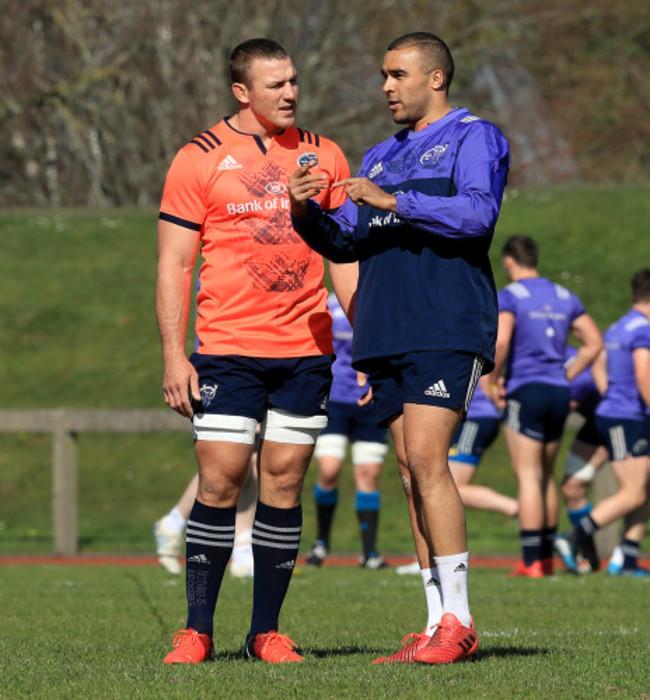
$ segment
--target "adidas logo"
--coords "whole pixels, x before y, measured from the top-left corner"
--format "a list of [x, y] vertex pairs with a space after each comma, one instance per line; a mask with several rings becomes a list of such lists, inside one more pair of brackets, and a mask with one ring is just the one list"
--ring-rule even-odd
[[209, 559], [203, 554], [199, 554], [191, 557], [187, 559], [188, 562], [195, 563], [204, 564], [208, 565], [211, 563]]
[[426, 582], [425, 587], [435, 586], [439, 586], [440, 582], [436, 579], [432, 577]]
[[450, 395], [443, 380], [440, 379], [427, 389], [424, 393], [429, 396], [433, 396], [441, 398], [450, 398]]
[[295, 566], [295, 559], [293, 559], [276, 565], [275, 568], [279, 570], [284, 570], [293, 569]]
[[467, 570], [467, 568], [464, 563], [460, 563], [454, 570], [454, 573], [459, 572], [463, 572]]
[[476, 640], [475, 636], [469, 635], [461, 641], [458, 642], [458, 644], [466, 653], [473, 646]]
[[234, 159], [231, 155], [227, 155], [221, 162], [217, 167], [217, 170], [229, 170], [236, 169], [244, 167]]

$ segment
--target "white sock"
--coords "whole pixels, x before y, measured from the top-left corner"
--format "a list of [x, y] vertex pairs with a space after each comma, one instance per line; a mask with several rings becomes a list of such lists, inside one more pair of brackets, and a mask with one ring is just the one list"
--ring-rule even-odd
[[253, 557], [252, 548], [252, 529], [249, 529], [236, 536], [232, 554], [232, 561], [241, 564], [251, 561]]
[[433, 558], [437, 566], [442, 591], [443, 613], [453, 613], [464, 627], [471, 627], [471, 618], [469, 610], [467, 584], [468, 562], [468, 552], [458, 554]]
[[427, 610], [428, 618], [425, 632], [428, 636], [432, 636], [439, 622], [443, 612], [442, 594], [437, 567], [429, 569], [421, 569], [420, 572], [424, 587], [427, 605]]
[[623, 551], [621, 546], [617, 545], [614, 549], [611, 556], [610, 561], [611, 563], [619, 566], [623, 566], [624, 556]]
[[177, 534], [181, 534], [186, 526], [186, 520], [176, 506], [164, 517], [164, 524], [166, 528]]

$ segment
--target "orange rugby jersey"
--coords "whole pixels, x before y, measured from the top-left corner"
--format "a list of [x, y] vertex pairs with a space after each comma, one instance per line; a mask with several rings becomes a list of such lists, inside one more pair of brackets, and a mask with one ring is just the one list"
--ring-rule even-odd
[[[196, 328], [198, 352], [206, 354], [232, 354], [259, 357], [296, 357], [332, 353], [331, 318], [328, 310], [322, 258], [304, 243], [291, 225], [288, 186], [289, 175], [307, 160], [314, 159], [319, 163], [313, 170], [325, 175], [330, 183], [349, 177], [348, 164], [340, 149], [334, 142], [294, 126], [275, 136], [267, 149], [258, 137], [239, 132], [223, 120], [185, 145], [177, 154], [168, 171], [160, 209], [160, 219], [200, 232], [202, 262], [199, 275]], [[324, 209], [338, 208], [346, 197], [343, 188], [328, 189], [315, 198]]]

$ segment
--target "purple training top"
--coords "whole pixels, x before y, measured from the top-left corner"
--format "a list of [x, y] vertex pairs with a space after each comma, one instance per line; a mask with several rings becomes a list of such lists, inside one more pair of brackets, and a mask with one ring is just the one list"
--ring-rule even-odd
[[607, 360], [608, 387], [595, 413], [604, 417], [643, 420], [646, 407], [639, 393], [634, 370], [633, 353], [637, 348], [650, 348], [650, 321], [639, 311], [632, 309], [607, 329], [604, 338]]
[[535, 383], [568, 386], [564, 368], [568, 336], [574, 320], [586, 312], [577, 296], [562, 286], [542, 277], [521, 279], [508, 285], [498, 293], [499, 312], [511, 312], [515, 317], [515, 325], [509, 351], [506, 373], [506, 388], [509, 393], [526, 384]]
[[333, 380], [330, 393], [330, 401], [353, 404], [368, 390], [357, 385], [357, 372], [351, 367], [351, 358], [353, 331], [348, 319], [335, 294], [331, 293], [328, 299], [328, 305], [332, 313], [333, 321], [332, 327], [334, 351], [337, 358], [332, 366]]

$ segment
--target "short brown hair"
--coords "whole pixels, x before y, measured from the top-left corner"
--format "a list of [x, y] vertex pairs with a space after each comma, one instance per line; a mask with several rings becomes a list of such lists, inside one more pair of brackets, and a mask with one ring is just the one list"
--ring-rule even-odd
[[641, 269], [634, 274], [631, 280], [632, 297], [634, 302], [650, 302], [650, 269]]
[[536, 268], [538, 264], [538, 248], [536, 243], [531, 237], [520, 235], [516, 235], [509, 238], [502, 247], [501, 254], [502, 257], [508, 256], [513, 258], [517, 264], [527, 268]]
[[229, 59], [229, 72], [231, 84], [237, 83], [241, 83], [250, 88], [250, 67], [253, 60], [258, 58], [265, 59], [284, 59], [289, 57], [285, 49], [276, 41], [264, 38], [254, 38], [239, 44], [231, 53]]
[[414, 47], [418, 48], [424, 60], [424, 71], [429, 73], [435, 70], [441, 70], [444, 76], [444, 88], [448, 91], [454, 75], [454, 62], [450, 50], [443, 40], [433, 34], [426, 32], [414, 32], [402, 36], [391, 42], [387, 49], [389, 51]]

